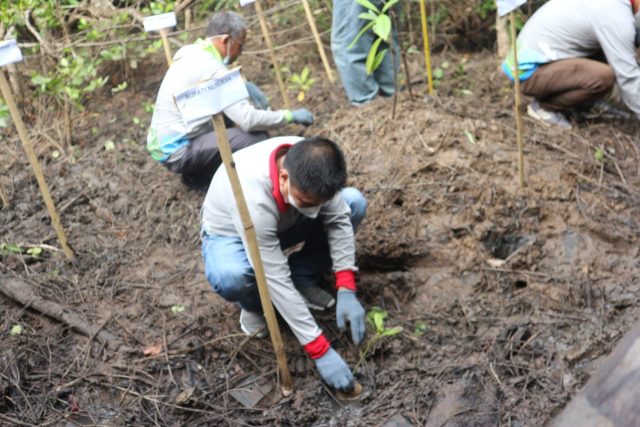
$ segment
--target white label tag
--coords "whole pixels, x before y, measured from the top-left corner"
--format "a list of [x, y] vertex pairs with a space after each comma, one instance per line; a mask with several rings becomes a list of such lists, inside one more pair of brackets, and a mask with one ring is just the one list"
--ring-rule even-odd
[[23, 61], [23, 57], [20, 49], [17, 44], [15, 39], [5, 40], [7, 41], [0, 42], [0, 67], [10, 64]]
[[249, 97], [243, 78], [240, 76], [240, 68], [236, 68], [219, 78], [206, 81], [205, 82], [174, 95], [175, 102], [182, 116], [184, 122], [188, 125], [193, 122], [206, 117], [219, 113], [226, 108]]
[[250, 4], [255, 2], [257, 0], [240, 0], [240, 4], [242, 8], [243, 7]]
[[526, 0], [496, 0], [498, 13], [500, 16], [504, 16], [517, 8], [528, 1]]
[[167, 28], [171, 28], [176, 26], [177, 22], [176, 17], [174, 12], [168, 13], [146, 17], [143, 20], [144, 28], [146, 32], [157, 31]]

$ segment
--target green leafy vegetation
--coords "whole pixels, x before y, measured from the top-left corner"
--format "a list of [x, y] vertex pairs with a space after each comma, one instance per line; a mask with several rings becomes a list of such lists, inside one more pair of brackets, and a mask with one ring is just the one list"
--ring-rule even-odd
[[385, 327], [385, 322], [388, 316], [388, 312], [380, 307], [374, 306], [367, 314], [366, 319], [370, 326], [374, 329], [375, 333], [367, 342], [363, 350], [361, 351], [359, 360], [354, 370], [357, 370], [364, 360], [366, 356], [375, 343], [386, 337], [390, 337], [400, 333], [404, 330], [401, 326], [389, 328]]
[[10, 114], [9, 109], [5, 102], [1, 99], [0, 100], [0, 128], [4, 128], [9, 126]]
[[398, 3], [398, 0], [390, 0], [385, 3], [381, 10], [368, 0], [355, 0], [361, 5], [367, 9], [367, 12], [361, 13], [358, 18], [369, 22], [363, 26], [363, 27], [351, 43], [348, 48], [352, 48], [357, 42], [366, 32], [371, 30], [377, 37], [371, 47], [366, 60], [366, 72], [370, 75], [380, 66], [389, 48], [384, 48], [379, 51], [382, 42], [389, 43], [392, 31], [392, 21], [388, 13], [391, 8]]
[[298, 91], [297, 99], [301, 102], [305, 99], [305, 93], [308, 92], [315, 82], [316, 80], [310, 77], [310, 73], [309, 68], [305, 66], [300, 73], [294, 73], [289, 77], [290, 89]]

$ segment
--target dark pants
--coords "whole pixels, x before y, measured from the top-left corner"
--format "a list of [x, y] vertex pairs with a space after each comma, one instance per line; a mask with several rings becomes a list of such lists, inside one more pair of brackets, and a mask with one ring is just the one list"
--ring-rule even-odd
[[[181, 158], [174, 162], [169, 162], [164, 165], [172, 172], [182, 174], [185, 183], [195, 188], [205, 191], [208, 187], [214, 174], [222, 162], [215, 133], [211, 131], [195, 138], [188, 145], [185, 152]], [[227, 131], [229, 143], [232, 151], [233, 152], [265, 140], [270, 136], [265, 132], [248, 133], [238, 128], [229, 128]]]
[[528, 79], [522, 82], [522, 91], [525, 95], [533, 97], [537, 100], [542, 108], [549, 110], [559, 110], [588, 108], [611, 91], [615, 83], [615, 75], [613, 70], [608, 64], [595, 60], [584, 58], [573, 58], [553, 62], [540, 66]]

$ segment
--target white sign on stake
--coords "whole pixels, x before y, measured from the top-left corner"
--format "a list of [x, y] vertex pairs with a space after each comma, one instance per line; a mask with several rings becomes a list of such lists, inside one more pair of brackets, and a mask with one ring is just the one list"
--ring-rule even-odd
[[205, 117], [209, 117], [220, 112], [230, 106], [245, 99], [249, 96], [243, 79], [240, 74], [240, 68], [235, 68], [221, 77], [216, 79], [212, 79], [174, 95], [175, 102], [182, 116], [183, 120], [187, 125]]
[[243, 7], [255, 2], [257, 0], [240, 0], [240, 4], [242, 8]]
[[496, 0], [498, 13], [500, 16], [504, 16], [517, 8], [528, 1], [526, 0]]
[[143, 18], [143, 22], [144, 28], [146, 32], [157, 31], [167, 28], [171, 28], [176, 26], [177, 24], [176, 16], [174, 12], [170, 12], [163, 14], [155, 15]]
[[0, 67], [10, 64], [23, 61], [23, 57], [20, 49], [17, 44], [15, 39], [5, 40], [7, 41], [0, 42]]

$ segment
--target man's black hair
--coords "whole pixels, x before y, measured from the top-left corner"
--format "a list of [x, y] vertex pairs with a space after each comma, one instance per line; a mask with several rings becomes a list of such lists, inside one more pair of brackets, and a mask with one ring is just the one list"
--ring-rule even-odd
[[329, 200], [339, 191], [346, 186], [347, 176], [346, 164], [343, 153], [336, 143], [328, 139], [320, 137], [310, 137], [295, 144], [288, 150], [282, 166], [289, 172], [290, 185], [305, 193], [324, 199]]

